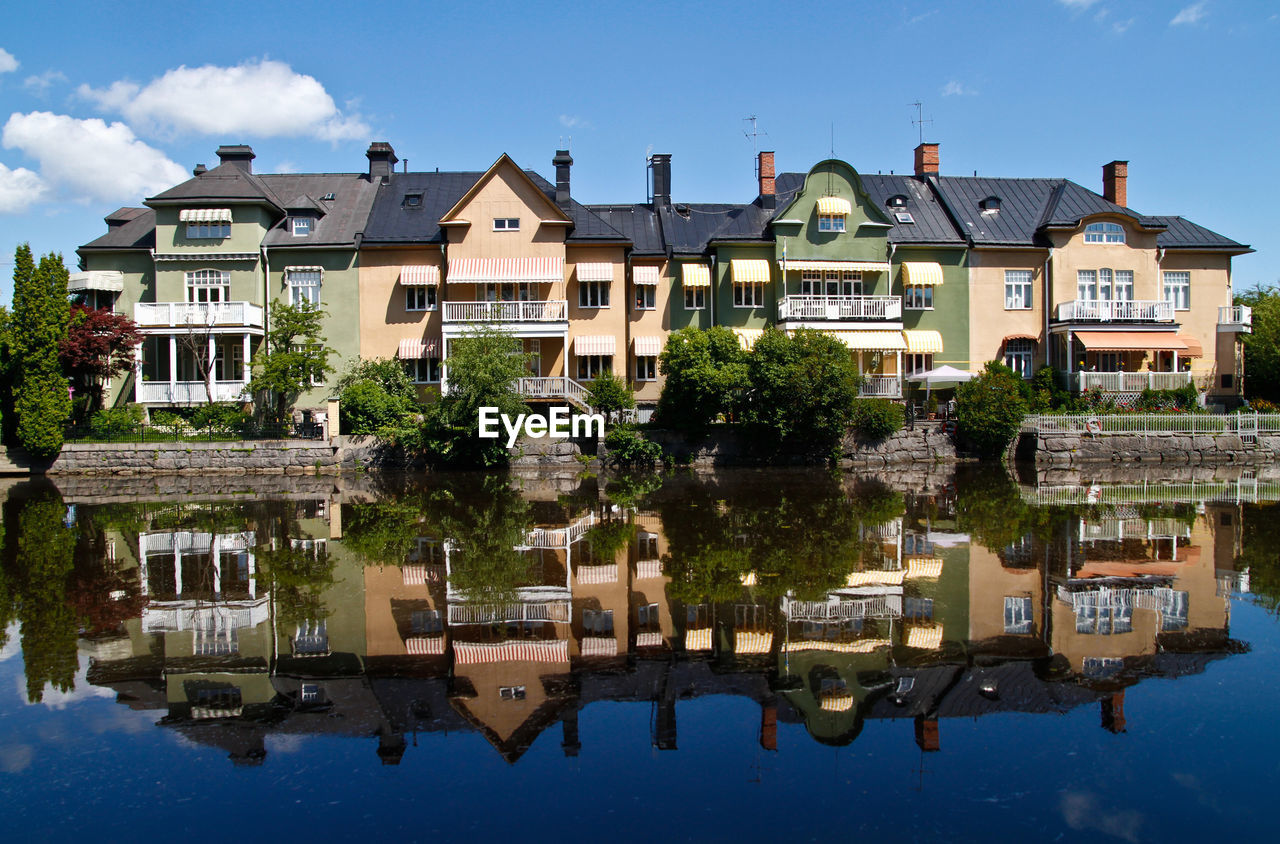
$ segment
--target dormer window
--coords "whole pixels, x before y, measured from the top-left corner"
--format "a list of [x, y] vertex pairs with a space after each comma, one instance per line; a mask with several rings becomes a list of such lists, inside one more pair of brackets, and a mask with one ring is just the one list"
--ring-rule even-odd
[[843, 198], [834, 196], [826, 196], [819, 199], [816, 207], [820, 232], [846, 232], [846, 218], [851, 212], [851, 205], [849, 201]]
[[819, 230], [825, 232], [844, 232], [846, 229], [846, 222], [844, 216], [834, 215], [825, 215], [819, 214]]
[[307, 236], [312, 232], [313, 220], [308, 217], [294, 217], [291, 222], [292, 224], [292, 234], [296, 237]]
[[423, 192], [412, 192], [405, 194], [403, 204], [407, 208], [418, 208], [422, 207], [423, 201]]
[[1084, 231], [1084, 243], [1093, 243], [1124, 244], [1126, 240], [1124, 228], [1120, 224], [1105, 222], [1087, 224]]
[[992, 196], [988, 196], [979, 202], [980, 209], [985, 213], [993, 213], [999, 211], [1001, 203], [1000, 197]]
[[897, 209], [906, 207], [908, 199], [905, 195], [893, 195], [887, 201], [887, 205], [891, 208]]
[[519, 231], [520, 227], [520, 222], [519, 218], [494, 218], [493, 223], [493, 231]]

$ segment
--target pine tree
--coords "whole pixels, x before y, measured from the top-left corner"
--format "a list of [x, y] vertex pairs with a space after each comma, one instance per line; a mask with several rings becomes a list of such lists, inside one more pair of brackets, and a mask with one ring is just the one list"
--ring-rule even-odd
[[67, 290], [68, 273], [60, 255], [52, 253], [41, 258], [39, 265], [34, 265], [28, 245], [24, 244], [15, 252], [14, 292], [13, 299], [14, 404], [17, 442], [34, 456], [45, 458], [55, 457], [62, 447], [64, 423], [70, 414], [71, 402], [67, 381], [59, 365], [59, 346], [66, 333], [69, 317]]

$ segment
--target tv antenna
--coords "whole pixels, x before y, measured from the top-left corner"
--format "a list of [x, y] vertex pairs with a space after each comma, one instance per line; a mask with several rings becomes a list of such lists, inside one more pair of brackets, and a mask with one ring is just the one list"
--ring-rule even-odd
[[922, 102], [917, 101], [908, 105], [916, 108], [916, 118], [910, 121], [918, 127], [919, 139], [919, 144], [924, 142], [923, 128], [925, 124], [933, 124], [933, 119], [924, 119], [922, 115]]
[[751, 139], [753, 150], [753, 157], [757, 170], [757, 179], [759, 175], [758, 169], [759, 165], [758, 150], [758, 137], [762, 135], [768, 136], [767, 132], [759, 130], [757, 116], [753, 114], [742, 120], [750, 125], [750, 131], [744, 129], [744, 137]]

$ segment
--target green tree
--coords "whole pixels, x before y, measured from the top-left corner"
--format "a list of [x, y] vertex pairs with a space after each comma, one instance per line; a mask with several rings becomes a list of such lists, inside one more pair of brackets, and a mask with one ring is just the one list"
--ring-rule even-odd
[[59, 254], [46, 255], [35, 265], [28, 245], [22, 244], [15, 253], [12, 335], [16, 436], [19, 444], [34, 456], [48, 458], [55, 457], [62, 447], [64, 425], [71, 412], [71, 399], [67, 382], [59, 363], [59, 346], [67, 332], [69, 309], [67, 294], [68, 273]]
[[981, 374], [957, 388], [957, 432], [984, 456], [998, 456], [1016, 435], [1028, 410], [1028, 403], [1024, 395], [1025, 384], [1010, 368], [995, 360], [987, 363]]
[[363, 360], [358, 358], [338, 382], [342, 433], [357, 435], [374, 435], [390, 440], [398, 439], [401, 432], [416, 426], [421, 407], [417, 391], [399, 361], [388, 359]]
[[624, 380], [611, 372], [603, 372], [588, 386], [588, 402], [595, 411], [612, 418], [617, 412], [635, 407], [634, 396]]
[[747, 381], [747, 356], [733, 332], [726, 328], [717, 326], [709, 329], [685, 328], [671, 334], [659, 360], [659, 367], [665, 379], [657, 410], [658, 419], [665, 427], [699, 433], [720, 416], [732, 412]]
[[839, 341], [822, 332], [802, 328], [793, 335], [767, 329], [757, 340], [749, 358], [746, 418], [785, 445], [803, 447], [816, 453], [827, 453], [838, 444], [848, 428], [858, 394], [860, 378], [847, 347]]
[[1236, 304], [1249, 306], [1252, 310], [1252, 333], [1243, 335], [1244, 373], [1245, 396], [1249, 399], [1262, 399], [1274, 403], [1280, 403], [1280, 286], [1260, 286], [1234, 297]]
[[272, 306], [269, 326], [263, 347], [253, 362], [253, 375], [248, 388], [253, 395], [264, 397], [268, 417], [275, 422], [286, 422], [289, 411], [300, 395], [333, 371], [329, 363], [330, 352], [321, 333], [321, 323], [326, 313], [318, 306], [305, 301], [297, 305], [288, 305], [277, 301]]
[[21, 509], [17, 518], [15, 572], [21, 643], [26, 674], [27, 695], [31, 702], [41, 702], [46, 684], [63, 693], [72, 690], [78, 665], [77, 642], [80, 627], [79, 620], [68, 600], [68, 584], [73, 568], [73, 558], [76, 542], [76, 530], [64, 525], [66, 507], [55, 492], [35, 499], [13, 502]]

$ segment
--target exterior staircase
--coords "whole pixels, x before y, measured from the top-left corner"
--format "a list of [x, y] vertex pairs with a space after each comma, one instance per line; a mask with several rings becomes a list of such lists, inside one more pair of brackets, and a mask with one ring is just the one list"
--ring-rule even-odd
[[526, 377], [518, 380], [517, 390], [525, 399], [542, 401], [547, 400], [564, 400], [580, 410], [591, 411], [587, 396], [587, 388], [570, 377]]

